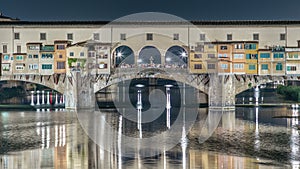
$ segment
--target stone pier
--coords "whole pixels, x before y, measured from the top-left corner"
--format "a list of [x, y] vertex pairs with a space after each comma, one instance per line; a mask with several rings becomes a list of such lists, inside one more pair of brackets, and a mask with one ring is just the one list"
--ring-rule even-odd
[[220, 109], [218, 108], [225, 109], [235, 109], [235, 92], [234, 75], [225, 75], [211, 74], [210, 77], [209, 88], [208, 92], [209, 102], [209, 107], [211, 108], [215, 108]]
[[79, 72], [72, 72], [70, 77], [68, 77], [66, 84], [66, 88], [64, 93], [65, 97], [65, 108], [70, 110], [87, 109], [94, 109], [95, 107], [95, 103], [94, 84], [92, 81], [92, 76], [88, 76], [87, 74], [84, 75]]

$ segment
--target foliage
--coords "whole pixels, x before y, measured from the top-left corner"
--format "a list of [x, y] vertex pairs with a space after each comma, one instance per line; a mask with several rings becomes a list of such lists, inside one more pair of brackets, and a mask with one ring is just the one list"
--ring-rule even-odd
[[75, 58], [68, 58], [68, 66], [71, 67], [72, 65], [72, 63], [77, 62], [77, 59]]
[[287, 86], [279, 85], [277, 88], [277, 93], [282, 95], [287, 99], [289, 100], [300, 101], [300, 86]]

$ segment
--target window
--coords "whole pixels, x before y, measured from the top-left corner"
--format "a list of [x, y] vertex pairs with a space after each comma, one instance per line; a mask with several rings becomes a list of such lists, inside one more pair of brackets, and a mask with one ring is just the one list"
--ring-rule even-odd
[[220, 49], [223, 50], [227, 50], [228, 49], [227, 46], [220, 46]]
[[20, 33], [14, 33], [14, 39], [19, 40], [20, 38]]
[[147, 33], [146, 36], [146, 40], [153, 40], [153, 34], [151, 33]]
[[94, 40], [99, 41], [100, 39], [100, 34], [98, 33], [93, 33], [93, 38]]
[[194, 69], [202, 69], [202, 64], [195, 64], [194, 67]]
[[31, 53], [30, 55], [29, 53], [28, 58], [30, 58], [31, 60], [32, 56]]
[[202, 58], [202, 54], [194, 54], [194, 58], [197, 59], [198, 59]]
[[70, 56], [74, 56], [74, 52], [70, 52], [69, 54]]
[[268, 64], [262, 64], [262, 65], [261, 69], [264, 70], [268, 70]]
[[17, 47], [17, 53], [21, 53], [21, 46], [19, 44]]
[[256, 65], [252, 64], [249, 65], [249, 70], [255, 70], [256, 69]]
[[195, 51], [198, 52], [203, 52], [204, 50], [204, 46], [202, 45], [198, 45], [195, 47]]
[[286, 34], [285, 33], [281, 33], [280, 36], [280, 40], [286, 40]]
[[95, 52], [91, 51], [88, 52], [88, 57], [95, 57]]
[[7, 45], [3, 45], [3, 53], [7, 53]]
[[84, 52], [80, 52], [80, 56], [83, 57], [84, 57]]
[[173, 40], [179, 40], [179, 35], [180, 34], [177, 33], [173, 34]]
[[232, 40], [232, 34], [227, 34], [227, 40]]
[[215, 58], [215, 54], [208, 54], [208, 56], [207, 54], [208, 58]]
[[275, 58], [283, 58], [284, 54], [282, 53], [274, 53], [273, 56]]
[[51, 53], [42, 53], [42, 54], [41, 58], [44, 59], [49, 59], [47, 58], [52, 59], [53, 58], [53, 54]]
[[253, 36], [253, 40], [259, 40], [259, 34], [258, 33], [254, 33]]
[[23, 56], [21, 55], [17, 55], [16, 58], [16, 60], [23, 60]]
[[57, 69], [65, 69], [65, 62], [57, 62]]
[[16, 66], [16, 70], [24, 70], [24, 64], [19, 64], [17, 65]]
[[257, 54], [246, 54], [246, 59], [257, 59]]
[[260, 53], [260, 58], [270, 58], [270, 53]]
[[228, 57], [227, 54], [218, 54], [218, 57], [221, 58], [227, 58]]
[[99, 69], [103, 69], [107, 68], [107, 64], [105, 63], [100, 63], [99, 65]]
[[4, 55], [4, 59], [5, 61], [9, 61], [10, 57], [10, 55]]
[[124, 33], [120, 34], [120, 40], [126, 40], [126, 35], [127, 34]]
[[57, 48], [59, 50], [64, 50], [65, 49], [65, 45], [57, 45], [56, 49]]
[[234, 54], [234, 59], [244, 59], [244, 54]]
[[228, 69], [228, 65], [226, 64], [221, 64], [221, 68], [224, 69]]
[[208, 64], [208, 69], [215, 69], [215, 64]]
[[245, 44], [245, 49], [250, 50], [256, 50], [256, 44]]
[[240, 44], [235, 44], [234, 47], [236, 49], [242, 49], [242, 46], [244, 45]]
[[282, 70], [282, 63], [277, 63], [276, 66], [276, 70]]
[[73, 33], [68, 33], [67, 36], [67, 40], [73, 40]]
[[46, 33], [40, 33], [40, 40], [46, 40]]
[[206, 37], [205, 38], [205, 34], [200, 34], [200, 41], [205, 41]]
[[215, 47], [214, 46], [213, 44], [209, 44], [208, 47], [209, 48], [211, 49]]
[[11, 60], [14, 60], [14, 56], [11, 56]]
[[31, 45], [27, 47], [29, 48], [27, 49], [32, 50], [39, 50], [40, 49], [38, 45]]
[[38, 64], [29, 64], [28, 67], [30, 70], [37, 70], [38, 68]]
[[34, 53], [33, 58], [37, 59], [39, 57], [37, 56], [39, 55], [35, 54]]
[[287, 71], [296, 71], [297, 70], [296, 66], [287, 66]]
[[42, 69], [52, 69], [52, 65], [50, 64], [42, 64]]
[[244, 64], [234, 64], [234, 69], [244, 69]]
[[10, 64], [2, 64], [2, 70], [5, 71], [10, 71]]
[[59, 54], [59, 58], [63, 58], [63, 55], [61, 54]]

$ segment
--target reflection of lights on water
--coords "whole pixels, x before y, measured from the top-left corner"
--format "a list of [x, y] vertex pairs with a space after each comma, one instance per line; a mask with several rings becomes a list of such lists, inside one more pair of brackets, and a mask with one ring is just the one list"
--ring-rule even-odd
[[136, 87], [138, 88], [137, 103], [137, 111], [138, 109], [137, 116], [137, 122], [138, 126], [137, 127], [139, 131], [139, 138], [142, 138], [142, 107], [143, 109], [142, 101], [142, 97], [141, 88], [145, 87], [144, 86], [143, 84], [137, 84]]
[[55, 125], [55, 147], [59, 146], [58, 145], [58, 138], [59, 140], [58, 135], [58, 127], [59, 126]]
[[45, 147], [45, 127], [43, 127], [41, 128], [42, 132], [41, 131], [42, 139], [41, 137], [42, 140], [42, 144], [41, 142], [42, 146], [42, 149], [46, 148]]
[[188, 143], [188, 138], [187, 140], [186, 134], [185, 125], [183, 125], [182, 130], [181, 146], [182, 150], [183, 158], [182, 156], [182, 161], [183, 169], [187, 168], [186, 167], [186, 163], [187, 165], [186, 160], [187, 160], [186, 157], [186, 151]]
[[260, 149], [260, 144], [259, 129], [259, 122], [258, 111], [258, 107], [256, 107], [255, 110], [256, 113], [254, 114], [256, 114], [255, 119], [256, 117], [255, 122], [255, 149], [258, 150]]
[[171, 110], [170, 112], [171, 106], [171, 102], [170, 89], [173, 85], [168, 84], [170, 85], [165, 85], [166, 88], [167, 100], [166, 106], [167, 112], [166, 120], [167, 124], [167, 128], [170, 129], [170, 122], [171, 124], [170, 120], [170, 116]]
[[[296, 159], [295, 157], [299, 156], [299, 147], [298, 143], [300, 138], [299, 135], [299, 133], [296, 128], [292, 128], [292, 130], [290, 140], [291, 153], [291, 157], [294, 159]], [[291, 160], [292, 165], [293, 169], [297, 169], [300, 168], [300, 161]], [[292, 125], [293, 127], [299, 124], [298, 119], [299, 118], [293, 118], [291, 119]], [[295, 117], [299, 116], [298, 110], [294, 110], [296, 109], [292, 110], [292, 116]]]
[[164, 162], [164, 169], [168, 168], [167, 167], [166, 155], [166, 151], [165, 150], [163, 156], [164, 160], [163, 158]]
[[50, 126], [47, 126], [47, 136], [46, 140], [47, 138], [47, 143], [46, 147], [47, 149], [50, 148], [50, 138], [51, 140], [50, 133]]
[[121, 143], [122, 139], [122, 124], [123, 126], [122, 121], [122, 116], [119, 117], [119, 121], [118, 136], [118, 155], [119, 153], [118, 160], [118, 169], [121, 169], [122, 167], [122, 155], [121, 157], [122, 151], [122, 147], [121, 149], [122, 141]]

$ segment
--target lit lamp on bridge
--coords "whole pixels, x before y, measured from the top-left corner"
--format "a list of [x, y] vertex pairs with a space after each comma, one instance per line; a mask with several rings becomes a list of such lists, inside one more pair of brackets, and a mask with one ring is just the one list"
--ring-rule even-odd
[[170, 114], [171, 104], [170, 91], [172, 86], [173, 88], [173, 85], [168, 84], [170, 85], [165, 85], [166, 89], [167, 99], [166, 107], [167, 111], [167, 115], [166, 119], [167, 123], [167, 128], [170, 129], [170, 122], [171, 124], [170, 119]]
[[137, 127], [139, 131], [139, 137], [142, 138], [142, 107], [143, 109], [142, 100], [142, 95], [141, 91], [144, 86], [143, 84], [137, 84], [136, 87], [138, 88], [137, 103], [136, 107], [138, 111], [137, 118], [137, 122], [138, 126]]

